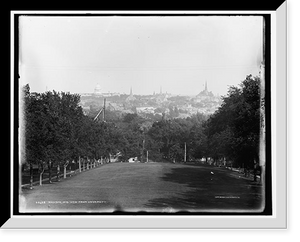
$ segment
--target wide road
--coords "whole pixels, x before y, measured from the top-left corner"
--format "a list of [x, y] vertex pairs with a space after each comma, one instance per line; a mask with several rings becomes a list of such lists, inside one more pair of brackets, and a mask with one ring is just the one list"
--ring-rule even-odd
[[84, 212], [103, 213], [116, 211], [135, 212], [176, 212], [180, 211], [187, 212], [260, 212], [263, 208], [261, 190], [260, 185], [244, 178], [236, 172], [222, 168], [210, 166], [163, 163], [111, 163], [75, 175], [51, 184], [43, 184], [43, 186], [35, 186], [33, 190], [22, 189], [20, 196], [20, 212]]

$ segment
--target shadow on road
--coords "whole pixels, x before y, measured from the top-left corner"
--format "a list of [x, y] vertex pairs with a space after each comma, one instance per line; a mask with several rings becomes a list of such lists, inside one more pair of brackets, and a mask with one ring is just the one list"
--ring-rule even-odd
[[197, 167], [191, 166], [184, 167], [181, 166], [172, 168], [171, 172], [164, 175], [161, 179], [170, 183], [166, 184], [179, 183], [184, 185], [187, 187], [186, 192], [175, 194], [167, 194], [163, 197], [150, 200], [148, 202], [145, 206], [157, 209], [163, 212], [190, 211], [198, 210], [202, 212], [215, 210], [220, 212], [242, 212], [259, 212], [262, 207], [262, 195], [261, 186], [250, 181], [229, 176], [232, 172], [223, 168], [200, 166]]

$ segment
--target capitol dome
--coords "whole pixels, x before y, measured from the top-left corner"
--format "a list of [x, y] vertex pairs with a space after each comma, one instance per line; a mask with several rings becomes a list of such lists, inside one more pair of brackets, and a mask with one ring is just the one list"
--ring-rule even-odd
[[101, 88], [100, 84], [97, 84], [94, 90], [94, 94], [100, 95], [101, 93]]

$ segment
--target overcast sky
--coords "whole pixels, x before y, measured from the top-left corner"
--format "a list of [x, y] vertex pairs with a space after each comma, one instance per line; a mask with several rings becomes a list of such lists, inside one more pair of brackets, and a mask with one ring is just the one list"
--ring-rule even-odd
[[33, 92], [43, 92], [49, 90], [64, 91], [74, 93], [92, 93], [96, 85], [100, 85], [103, 92], [110, 92], [129, 93], [131, 86], [134, 94], [151, 94], [159, 91], [161, 86], [163, 92], [184, 95], [196, 95], [204, 89], [205, 80], [209, 90], [215, 94], [226, 95], [229, 84], [237, 86], [248, 74], [258, 75], [262, 45], [262, 17], [257, 16], [148, 16], [52, 17], [21, 16], [19, 28], [20, 36], [20, 68], [21, 86], [28, 82]]

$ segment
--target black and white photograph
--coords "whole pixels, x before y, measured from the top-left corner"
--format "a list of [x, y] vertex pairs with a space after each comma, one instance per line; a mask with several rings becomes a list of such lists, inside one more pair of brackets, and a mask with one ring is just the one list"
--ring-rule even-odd
[[53, 14], [49, 13], [19, 14], [15, 19], [15, 76], [18, 82], [15, 88], [18, 121], [17, 138], [18, 156], [13, 168], [14, 182], [14, 213], [20, 215], [86, 214], [91, 215], [244, 215], [271, 215], [274, 202], [272, 198], [272, 168], [270, 142], [271, 96], [271, 72], [270, 45], [271, 17], [267, 14], [222, 14], [138, 13]]
[[67, 15], [56, 16], [46, 15], [21, 15], [18, 22], [19, 54], [18, 66], [19, 78], [19, 205], [18, 210], [20, 214], [33, 213], [90, 213], [111, 214], [115, 213], [172, 214], [184, 213], [221, 214], [269, 214], [272, 203], [267, 197], [270, 186], [267, 173], [270, 163], [266, 163], [266, 106], [269, 101], [266, 97], [266, 48], [271, 47], [266, 41], [266, 15], [95, 15], [89, 16]]

